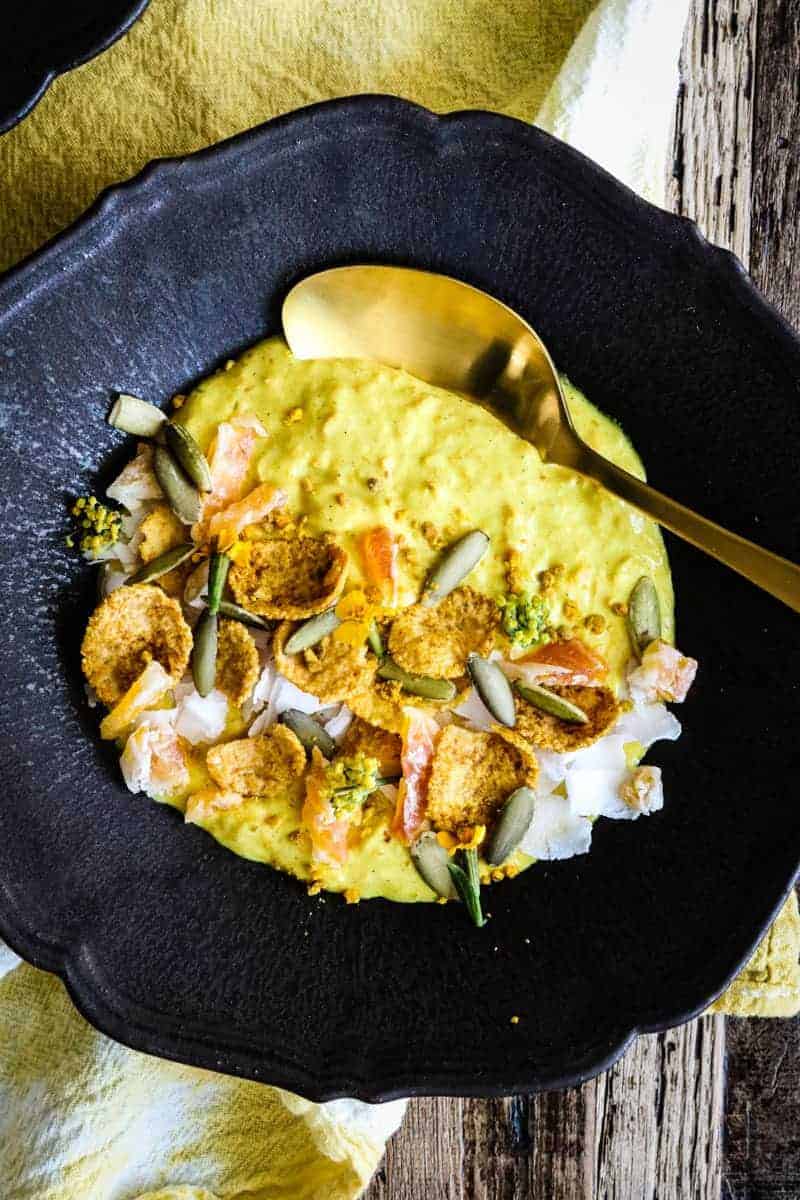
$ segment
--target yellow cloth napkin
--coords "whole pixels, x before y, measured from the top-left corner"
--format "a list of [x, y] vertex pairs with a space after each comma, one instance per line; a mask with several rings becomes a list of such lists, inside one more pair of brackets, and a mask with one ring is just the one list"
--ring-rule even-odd
[[[438, 110], [484, 107], [541, 123], [598, 160], [651, 200], [661, 200], [669, 123], [677, 87], [677, 57], [687, 0], [393, 0], [155, 0], [127, 36], [98, 59], [57, 81], [25, 123], [0, 138], [0, 270], [17, 261], [75, 218], [103, 188], [136, 172], [153, 157], [186, 153], [308, 102], [363, 91], [390, 91]], [[371, 1108], [350, 1100], [319, 1107], [275, 1089], [158, 1061], [120, 1046], [92, 1030], [73, 1009], [60, 982], [17, 961], [0, 943], [0, 1192], [13, 1200], [352, 1200], [368, 1181], [402, 1112], [402, 1103]], [[793, 895], [751, 963], [715, 1008], [742, 1015], [789, 1015], [800, 1010], [800, 919]]]

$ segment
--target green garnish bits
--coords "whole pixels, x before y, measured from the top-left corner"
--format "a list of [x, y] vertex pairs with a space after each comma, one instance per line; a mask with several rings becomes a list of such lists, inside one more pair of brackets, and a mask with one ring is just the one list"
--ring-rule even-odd
[[486, 918], [483, 913], [481, 905], [479, 872], [477, 850], [473, 848], [469, 848], [460, 854], [462, 865], [449, 861], [447, 866], [458, 894], [467, 911], [470, 918], [476, 927], [481, 928], [486, 924]]
[[354, 755], [339, 758], [326, 768], [325, 777], [322, 793], [330, 799], [336, 817], [347, 817], [359, 810], [369, 796], [380, 786], [379, 764], [376, 759], [361, 752]]
[[[71, 515], [76, 518], [78, 540], [77, 544], [80, 550], [89, 557], [95, 557], [106, 548], [116, 543], [119, 539], [121, 528], [121, 513], [104, 505], [93, 495], [85, 497], [79, 497], [72, 506]], [[65, 540], [68, 546], [76, 545], [74, 537], [69, 537]]]
[[502, 612], [502, 626], [505, 633], [514, 646], [519, 649], [525, 649], [548, 641], [549, 614], [546, 602], [543, 597], [526, 592], [516, 592], [503, 597], [499, 602]]

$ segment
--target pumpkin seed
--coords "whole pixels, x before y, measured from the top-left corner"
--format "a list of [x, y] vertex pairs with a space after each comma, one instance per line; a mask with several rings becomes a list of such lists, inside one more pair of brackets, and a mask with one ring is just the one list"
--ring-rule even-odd
[[213, 489], [209, 465], [199, 446], [193, 437], [185, 427], [170, 421], [165, 425], [163, 430], [167, 446], [189, 478], [201, 492], [209, 492]]
[[485, 554], [490, 542], [489, 536], [479, 530], [475, 530], [465, 535], [450, 546], [426, 579], [421, 599], [422, 604], [434, 605], [456, 588]]
[[221, 600], [219, 604], [219, 615], [228, 619], [236, 620], [245, 625], [269, 632], [274, 627], [274, 623], [249, 612], [237, 604], [226, 600]]
[[513, 728], [516, 723], [515, 701], [509, 681], [500, 668], [492, 661], [485, 659], [474, 653], [470, 653], [467, 658], [467, 668], [473, 684], [482, 702], [495, 719], [509, 728]]
[[312, 647], [318, 643], [326, 636], [333, 632], [341, 623], [340, 618], [336, 615], [335, 608], [331, 608], [312, 617], [299, 626], [287, 640], [284, 646], [284, 653], [291, 655]]
[[505, 862], [519, 845], [531, 824], [535, 807], [535, 794], [532, 789], [523, 786], [515, 790], [508, 798], [499, 813], [491, 836], [484, 851], [484, 857], [489, 864], [498, 866]]
[[567, 722], [583, 724], [588, 723], [589, 718], [583, 710], [541, 685], [529, 684], [524, 684], [517, 680], [514, 684], [514, 688], [520, 697], [524, 700], [545, 712]]
[[167, 419], [165, 414], [154, 405], [135, 396], [120, 394], [114, 403], [108, 416], [108, 423], [113, 427], [125, 433], [143, 437], [154, 437]]
[[431, 890], [441, 897], [448, 899], [455, 899], [457, 894], [455, 886], [449, 870], [450, 860], [447, 852], [438, 841], [435, 832], [425, 832], [410, 847], [411, 859], [418, 873]]
[[368, 644], [378, 659], [383, 659], [385, 655], [385, 650], [376, 621], [372, 620], [367, 637]]
[[209, 569], [207, 599], [207, 604], [209, 612], [215, 615], [219, 612], [222, 595], [231, 561], [225, 553], [217, 552], [211, 555]]
[[628, 603], [628, 628], [635, 655], [640, 659], [647, 646], [661, 637], [662, 628], [659, 598], [652, 579], [648, 576], [641, 576], [635, 585], [630, 595]]
[[194, 629], [194, 642], [192, 656], [192, 672], [195, 686], [200, 695], [205, 697], [213, 690], [216, 680], [216, 669], [218, 626], [218, 617], [205, 608]]
[[456, 688], [451, 680], [411, 674], [403, 670], [389, 657], [385, 655], [377, 671], [377, 676], [382, 679], [399, 683], [402, 689], [408, 693], [429, 699], [444, 701], [452, 700], [456, 694]]
[[296, 709], [288, 709], [279, 716], [278, 720], [293, 732], [306, 750], [310, 751], [315, 745], [326, 758], [330, 759], [336, 751], [336, 742], [312, 716]]
[[193, 543], [184, 543], [167, 551], [148, 562], [126, 580], [127, 584], [136, 584], [150, 582], [158, 578], [187, 560], [196, 549]]
[[154, 473], [171, 508], [181, 521], [186, 524], [192, 524], [199, 520], [202, 508], [200, 495], [166, 447], [158, 444], [154, 447], [153, 463]]
[[486, 919], [482, 912], [480, 896], [480, 883], [476, 848], [471, 848], [462, 853], [467, 867], [466, 872], [453, 861], [448, 861], [448, 869], [459, 895], [475, 925], [480, 928], [486, 924]]

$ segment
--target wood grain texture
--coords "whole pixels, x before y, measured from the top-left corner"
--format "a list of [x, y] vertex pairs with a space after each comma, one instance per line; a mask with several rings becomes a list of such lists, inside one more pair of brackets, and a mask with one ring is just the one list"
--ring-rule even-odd
[[[800, 32], [800, 0], [759, 0], [755, 77], [751, 207], [750, 270], [757, 285], [795, 327], [800, 327]], [[727, 1020], [728, 1086], [723, 1197], [727, 1200], [796, 1200], [800, 1195], [800, 1019], [788, 1021]]]
[[684, 42], [681, 66], [681, 80], [676, 115], [672, 175], [668, 187], [668, 204], [673, 210], [696, 221], [708, 239], [732, 250], [747, 264], [751, 237], [749, 213], [752, 173], [753, 100], [758, 0], [694, 0]]
[[[612, 1070], [576, 1090], [500, 1101], [428, 1100], [412, 1102], [406, 1123], [390, 1147], [383, 1170], [367, 1194], [371, 1200], [688, 1200], [798, 1200], [800, 1191], [800, 1021], [727, 1021], [720, 1017], [705, 1018], [673, 1031], [640, 1038]], [[800, 324], [800, 0], [694, 0], [682, 57], [682, 81], [676, 111], [673, 162], [667, 189], [668, 206], [696, 221], [708, 238], [733, 250], [751, 270], [756, 281], [793, 324]], [[728, 1060], [728, 1112], [724, 1119], [726, 1043]]]

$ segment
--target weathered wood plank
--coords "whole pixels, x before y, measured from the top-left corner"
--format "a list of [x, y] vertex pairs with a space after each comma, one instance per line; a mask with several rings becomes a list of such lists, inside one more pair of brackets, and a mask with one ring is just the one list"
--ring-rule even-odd
[[694, 0], [691, 20], [688, 25], [682, 55], [682, 79], [676, 115], [672, 176], [668, 188], [669, 208], [696, 221], [709, 240], [733, 250], [746, 264], [749, 256], [750, 232], [749, 208], [752, 177], [753, 94], [756, 39], [757, 0]]
[[760, 0], [757, 66], [757, 97], [754, 128], [751, 273], [760, 287], [793, 325], [800, 328], [800, 0]]
[[365, 1194], [365, 1200], [470, 1200], [472, 1195], [464, 1187], [463, 1101], [455, 1098], [423, 1098], [411, 1101], [402, 1127], [389, 1143], [384, 1161]]
[[[800, 10], [800, 0], [759, 0], [754, 124], [750, 270], [757, 284], [793, 325], [800, 327]], [[726, 1149], [723, 1196], [728, 1200], [798, 1200], [800, 1187], [800, 1018], [792, 1021], [727, 1021], [729, 1096], [725, 1135]]]
[[692, 1197], [717, 1200], [721, 1185], [721, 1150], [722, 1100], [724, 1093], [724, 1020], [709, 1016], [672, 1031], [640, 1038], [617, 1067], [586, 1086], [595, 1092], [595, 1191], [587, 1194], [610, 1200], [626, 1200], [634, 1196], [643, 1200], [681, 1200]]

